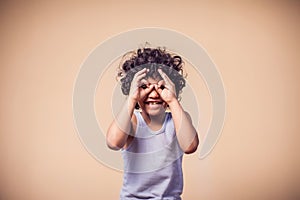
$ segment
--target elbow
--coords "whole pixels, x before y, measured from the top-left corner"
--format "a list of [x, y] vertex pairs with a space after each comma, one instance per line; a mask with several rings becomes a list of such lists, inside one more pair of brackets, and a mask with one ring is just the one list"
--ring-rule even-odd
[[198, 137], [196, 136], [193, 141], [188, 148], [187, 147], [184, 151], [185, 154], [191, 154], [195, 152], [196, 152], [197, 148], [198, 148], [199, 142]]
[[191, 147], [191, 146], [185, 150], [184, 153], [186, 154], [190, 154], [194, 153], [197, 149], [198, 146], [195, 146]]
[[118, 145], [109, 141], [106, 141], [107, 147], [112, 150], [116, 150], [116, 151], [120, 149], [121, 149]]
[[116, 151], [121, 149], [123, 146], [117, 142], [116, 141], [116, 140], [107, 135], [106, 140], [106, 144], [108, 148], [112, 150], [116, 150]]

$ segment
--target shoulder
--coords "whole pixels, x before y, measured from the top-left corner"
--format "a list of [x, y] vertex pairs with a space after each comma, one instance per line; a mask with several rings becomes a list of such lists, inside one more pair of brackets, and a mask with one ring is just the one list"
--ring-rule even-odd
[[[192, 121], [192, 119], [190, 115], [187, 111], [184, 111], [185, 114], [189, 121]], [[167, 115], [171, 116], [169, 117], [172, 118], [172, 113], [171, 112], [167, 112]]]

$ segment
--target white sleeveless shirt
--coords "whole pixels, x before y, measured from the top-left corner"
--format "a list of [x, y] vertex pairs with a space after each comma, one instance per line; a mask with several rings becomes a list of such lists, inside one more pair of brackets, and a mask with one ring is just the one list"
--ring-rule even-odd
[[140, 199], [163, 200], [181, 200], [181, 196], [183, 187], [182, 162], [182, 157], [183, 153], [178, 144], [175, 132], [174, 124], [172, 118], [171, 113], [166, 113], [165, 120], [161, 129], [157, 131], [154, 131], [150, 129], [144, 120], [140, 112], [136, 111], [134, 113], [137, 118], [137, 126], [134, 139], [126, 149], [122, 150], [122, 154], [124, 161], [124, 172], [123, 185], [120, 197], [121, 200], [136, 200]]

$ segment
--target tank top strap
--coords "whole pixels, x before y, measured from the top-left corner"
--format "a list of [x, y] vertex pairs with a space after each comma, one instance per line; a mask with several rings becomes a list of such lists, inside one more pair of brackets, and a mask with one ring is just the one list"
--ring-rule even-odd
[[138, 110], [134, 110], [134, 113], [137, 119], [137, 126], [140, 126], [145, 127], [147, 125], [141, 114]]
[[143, 136], [148, 137], [154, 135], [160, 134], [164, 132], [165, 132], [167, 125], [168, 127], [170, 123], [173, 124], [172, 120], [171, 119], [171, 113], [169, 113], [167, 112], [163, 123], [161, 128], [160, 129], [155, 131], [150, 128], [145, 121], [142, 115], [139, 111], [135, 110], [134, 113], [136, 115], [137, 119], [137, 135], [141, 137], [144, 137], [140, 135], [140, 131], [145, 131], [150, 134], [145, 135]]

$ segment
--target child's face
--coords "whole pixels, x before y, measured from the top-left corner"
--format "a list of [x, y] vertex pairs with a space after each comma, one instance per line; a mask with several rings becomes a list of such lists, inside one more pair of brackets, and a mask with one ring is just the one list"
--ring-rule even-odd
[[[162, 99], [157, 91], [156, 91], [154, 87], [145, 97], [138, 102], [142, 110], [151, 116], [156, 116], [164, 114], [166, 109], [167, 105]], [[148, 88], [152, 83], [152, 85], [159, 84], [157, 83], [161, 80], [159, 79], [154, 79], [150, 77], [147, 79], [147, 83], [148, 83], [145, 87], [147, 86]]]

